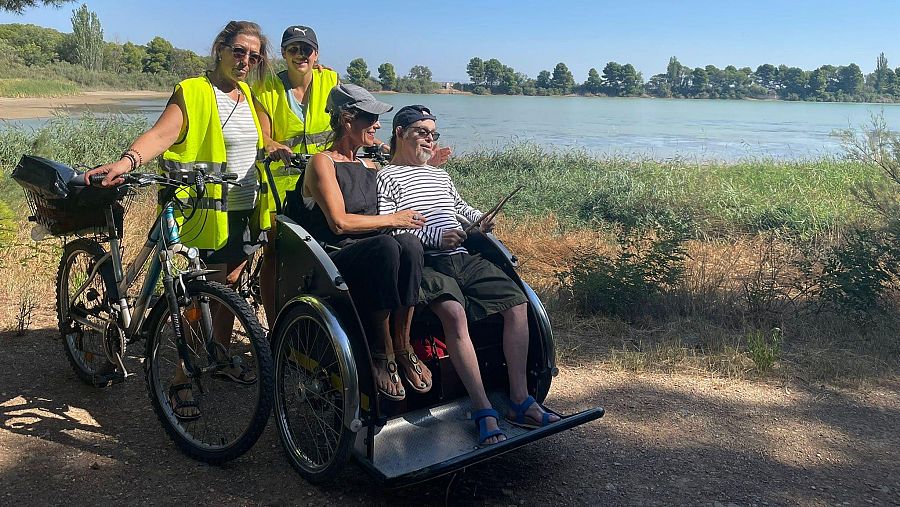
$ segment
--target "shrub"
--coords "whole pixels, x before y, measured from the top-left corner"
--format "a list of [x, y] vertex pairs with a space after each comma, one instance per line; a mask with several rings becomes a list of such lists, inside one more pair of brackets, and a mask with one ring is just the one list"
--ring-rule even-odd
[[684, 269], [686, 235], [683, 229], [668, 227], [658, 224], [656, 228], [623, 228], [617, 238], [617, 253], [609, 257], [594, 251], [583, 250], [577, 253], [570, 268], [557, 274], [563, 290], [567, 292], [578, 310], [590, 314], [602, 313], [632, 319], [641, 313], [646, 304], [676, 285]]

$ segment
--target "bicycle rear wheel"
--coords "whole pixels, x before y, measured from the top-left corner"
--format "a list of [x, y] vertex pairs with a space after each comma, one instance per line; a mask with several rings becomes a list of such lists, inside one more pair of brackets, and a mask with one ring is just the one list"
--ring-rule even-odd
[[[106, 253], [100, 244], [91, 240], [80, 238], [66, 244], [58, 267], [56, 287], [58, 326], [67, 358], [78, 378], [90, 385], [105, 387], [109, 382], [97, 382], [98, 378], [115, 370], [115, 365], [108, 360], [107, 331], [101, 331], [74, 319], [75, 314], [103, 329], [110, 329], [110, 301], [106, 283], [114, 283], [111, 263], [107, 262], [100, 266], [94, 277], [89, 280], [89, 276]], [[85, 289], [78, 292], [87, 281]], [[111, 346], [121, 346], [112, 342]]]
[[[185, 332], [184, 352], [180, 353], [169, 307], [164, 297], [155, 305], [148, 318], [145, 368], [148, 393], [154, 410], [167, 433], [185, 454], [208, 463], [220, 463], [239, 457], [255, 443], [264, 429], [272, 407], [273, 379], [271, 352], [264, 332], [247, 303], [232, 290], [216, 282], [194, 280], [187, 283], [184, 297], [179, 297], [179, 313], [175, 320]], [[183, 400], [193, 397], [199, 417], [187, 417], [193, 409], [179, 408], [179, 397]], [[185, 385], [191, 386], [171, 393], [172, 386]], [[185, 369], [194, 370], [189, 379], [185, 374]], [[181, 366], [186, 355], [189, 367]], [[227, 321], [233, 321], [229, 335]]]
[[260, 278], [262, 272], [263, 252], [261, 248], [248, 257], [247, 263], [240, 275], [237, 285], [236, 290], [241, 297], [245, 299], [253, 311], [264, 330], [268, 330], [270, 326], [264, 308]]

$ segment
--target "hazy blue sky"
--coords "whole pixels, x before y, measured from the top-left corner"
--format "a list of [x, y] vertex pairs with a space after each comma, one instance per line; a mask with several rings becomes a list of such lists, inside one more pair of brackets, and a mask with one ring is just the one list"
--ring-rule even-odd
[[[318, 34], [322, 62], [344, 73], [350, 59], [364, 57], [374, 75], [379, 64], [390, 61], [402, 75], [414, 64], [429, 65], [436, 80], [467, 80], [465, 69], [470, 57], [494, 58], [532, 77], [561, 61], [567, 64], [578, 82], [584, 81], [591, 66], [601, 71], [606, 62], [632, 63], [646, 78], [663, 71], [670, 56], [677, 56], [682, 63], [693, 67], [710, 64], [758, 67], [761, 63], [784, 64], [810, 69], [826, 64], [843, 65], [854, 61], [867, 73], [873, 70], [878, 53], [884, 50], [892, 66], [900, 67], [900, 2], [888, 0], [829, 1], [825, 0], [757, 0], [750, 2], [684, 0], [600, 1], [433, 1], [312, 1], [94, 0], [87, 5], [99, 15], [107, 41], [144, 43], [159, 34], [177, 46], [207, 55], [213, 35], [230, 19], [256, 20], [277, 47], [282, 30], [293, 23], [312, 26]], [[32, 23], [69, 32], [71, 11], [80, 4], [73, 3], [58, 9], [43, 7], [29, 9], [23, 16], [0, 13], [0, 23]]]

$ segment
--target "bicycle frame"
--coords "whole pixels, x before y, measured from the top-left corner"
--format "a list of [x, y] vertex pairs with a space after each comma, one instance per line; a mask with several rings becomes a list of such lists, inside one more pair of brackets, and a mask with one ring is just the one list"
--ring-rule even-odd
[[[197, 252], [179, 242], [179, 230], [173, 216], [171, 204], [168, 204], [151, 230], [144, 245], [127, 268], [123, 268], [119, 239], [111, 207], [105, 209], [110, 250], [93, 267], [86, 280], [72, 295], [72, 300], [76, 299], [90, 285], [106, 262], [112, 262], [115, 287], [106, 287], [119, 308], [110, 308], [117, 312], [117, 323], [124, 332], [129, 342], [135, 341], [139, 336], [154, 289], [162, 274], [164, 284], [168, 293], [170, 289], [175, 289], [175, 280], [184, 289], [183, 277], [174, 277], [171, 261], [175, 254], [185, 255], [192, 263], [190, 278], [204, 279], [207, 272], [201, 268]], [[133, 306], [129, 306], [127, 294], [149, 259], [150, 263], [147, 275]], [[73, 320], [100, 332], [105, 332], [106, 328], [82, 316], [72, 314]]]

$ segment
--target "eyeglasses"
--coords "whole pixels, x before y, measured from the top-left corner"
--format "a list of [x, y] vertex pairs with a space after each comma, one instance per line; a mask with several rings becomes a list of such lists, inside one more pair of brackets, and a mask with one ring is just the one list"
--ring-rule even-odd
[[421, 127], [408, 127], [417, 137], [425, 138], [429, 136], [436, 142], [440, 137], [440, 133], [436, 130], [429, 130], [425, 128]]
[[242, 60], [246, 57], [248, 59], [248, 63], [252, 66], [256, 65], [260, 62], [262, 58], [261, 54], [257, 52], [249, 51], [245, 48], [240, 46], [236, 46], [227, 44], [223, 44], [223, 46], [230, 48], [232, 53], [233, 57], [238, 60]]
[[290, 45], [283, 49], [284, 52], [288, 54], [293, 56], [298, 54], [304, 57], [310, 57], [315, 50], [311, 45], [305, 44], [293, 44], [295, 45]]
[[357, 111], [355, 118], [356, 119], [368, 124], [373, 124], [379, 120], [379, 115], [360, 110]]

